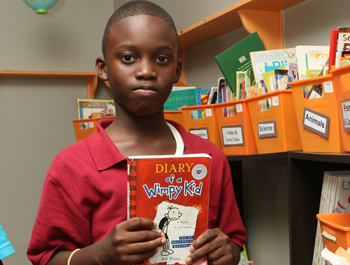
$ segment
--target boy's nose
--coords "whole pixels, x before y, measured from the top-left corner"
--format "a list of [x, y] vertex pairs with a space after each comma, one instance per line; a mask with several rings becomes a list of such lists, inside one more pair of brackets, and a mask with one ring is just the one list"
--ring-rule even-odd
[[147, 79], [145, 80], [151, 79], [155, 79], [157, 75], [157, 74], [154, 68], [155, 67], [151, 62], [144, 60], [146, 61], [140, 61], [138, 65], [139, 67], [137, 70], [136, 75], [136, 79]]

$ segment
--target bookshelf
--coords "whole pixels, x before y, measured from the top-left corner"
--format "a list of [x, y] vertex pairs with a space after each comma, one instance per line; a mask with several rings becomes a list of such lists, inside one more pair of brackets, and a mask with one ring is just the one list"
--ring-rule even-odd
[[[250, 259], [257, 263], [264, 264], [312, 264], [313, 252], [317, 221], [316, 216], [318, 212], [320, 196], [324, 171], [339, 170], [350, 170], [350, 155], [343, 153], [305, 153], [301, 151], [241, 156], [227, 156], [231, 168], [236, 197], [248, 234], [247, 249]], [[243, 0], [178, 32], [180, 44], [180, 58], [184, 63], [185, 51], [242, 27], [249, 33], [257, 31], [264, 45], [266, 50], [284, 48], [284, 31], [283, 10], [303, 2], [306, 0]], [[184, 67], [180, 81], [184, 82], [185, 74]], [[269, 18], [264, 20], [262, 17]]]
[[96, 72], [70, 72], [48, 71], [17, 71], [5, 70], [1, 70], [0, 73], [0, 78], [3, 77], [35, 77], [58, 78], [86, 78], [87, 84], [87, 97], [90, 98], [94, 98], [98, 83], [98, 76]]
[[[307, 0], [243, 0], [211, 16], [196, 23], [185, 29], [178, 32], [179, 37], [180, 49], [179, 57], [184, 63], [184, 55], [185, 51], [194, 47], [228, 33], [239, 28], [244, 27], [249, 34], [257, 31], [266, 49], [266, 50], [284, 48], [284, 33], [283, 10], [305, 1]], [[184, 82], [185, 78], [185, 67], [183, 67], [182, 73], [180, 81]]]
[[[350, 170], [350, 154], [344, 153], [305, 153], [301, 151], [242, 156], [227, 156], [233, 175], [234, 186], [238, 204], [248, 233], [247, 250], [251, 260], [258, 263], [271, 264], [312, 264], [312, 260], [317, 221], [316, 216], [318, 212], [324, 171], [341, 170]], [[271, 263], [264, 263], [267, 259]]]

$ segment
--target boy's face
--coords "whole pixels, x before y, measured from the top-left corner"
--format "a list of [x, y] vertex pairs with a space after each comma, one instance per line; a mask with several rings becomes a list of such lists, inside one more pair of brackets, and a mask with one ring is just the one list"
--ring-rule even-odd
[[173, 28], [160, 18], [145, 15], [128, 17], [116, 23], [111, 29], [106, 48], [106, 58], [99, 57], [96, 61], [96, 66], [102, 80], [108, 80], [116, 103], [116, 108], [120, 107], [126, 111], [138, 116], [147, 116], [163, 110], [163, 106], [170, 93], [174, 83], [178, 82], [181, 71], [181, 63], [177, 58], [177, 44], [176, 33]]

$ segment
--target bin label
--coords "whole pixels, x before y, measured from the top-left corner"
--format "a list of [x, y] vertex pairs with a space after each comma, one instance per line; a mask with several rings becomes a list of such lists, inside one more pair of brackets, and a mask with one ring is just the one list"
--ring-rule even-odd
[[210, 140], [209, 139], [208, 132], [207, 128], [198, 128], [196, 129], [189, 129], [189, 132], [203, 138], [204, 139]]
[[328, 139], [329, 124], [330, 118], [327, 116], [310, 109], [304, 107], [304, 111], [302, 125], [305, 128], [314, 132], [327, 139]]
[[243, 108], [241, 103], [239, 104], [237, 104], [236, 107], [237, 113], [242, 112], [243, 112]]
[[207, 117], [211, 117], [212, 115], [212, 111], [209, 107], [209, 109], [205, 109], [206, 118]]
[[243, 130], [242, 125], [238, 125], [236, 126], [225, 126], [221, 127], [222, 131], [222, 134], [223, 146], [227, 147], [230, 146], [244, 146]]
[[89, 122], [89, 126], [90, 128], [94, 128], [94, 122]]
[[345, 132], [349, 132], [350, 130], [350, 98], [346, 98], [341, 100], [341, 105], [343, 121], [344, 129]]
[[273, 119], [273, 121], [262, 122], [258, 123], [258, 134], [259, 138], [275, 137], [277, 136], [276, 129], [276, 123]]
[[323, 85], [325, 93], [333, 93], [333, 85], [332, 81], [326, 81], [322, 83], [324, 84]]

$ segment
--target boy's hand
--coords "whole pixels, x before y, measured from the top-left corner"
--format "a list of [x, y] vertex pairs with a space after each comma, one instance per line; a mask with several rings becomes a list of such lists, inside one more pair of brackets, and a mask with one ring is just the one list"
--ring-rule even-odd
[[206, 255], [207, 261], [209, 265], [212, 264], [219, 265], [221, 264], [226, 265], [230, 264], [235, 265], [239, 263], [240, 257], [240, 249], [237, 244], [230, 241], [229, 237], [218, 228], [208, 229], [202, 234], [191, 244], [190, 248], [191, 254], [188, 255], [185, 260], [187, 264], [191, 264], [195, 262]]
[[164, 245], [166, 243], [166, 239], [162, 233], [151, 231], [149, 230], [156, 228], [157, 224], [152, 220], [144, 218], [136, 217], [131, 219], [130, 219], [116, 225], [107, 237], [97, 243], [99, 245], [98, 256], [99, 264], [130, 264], [140, 262], [153, 256], [157, 252], [157, 248]]

